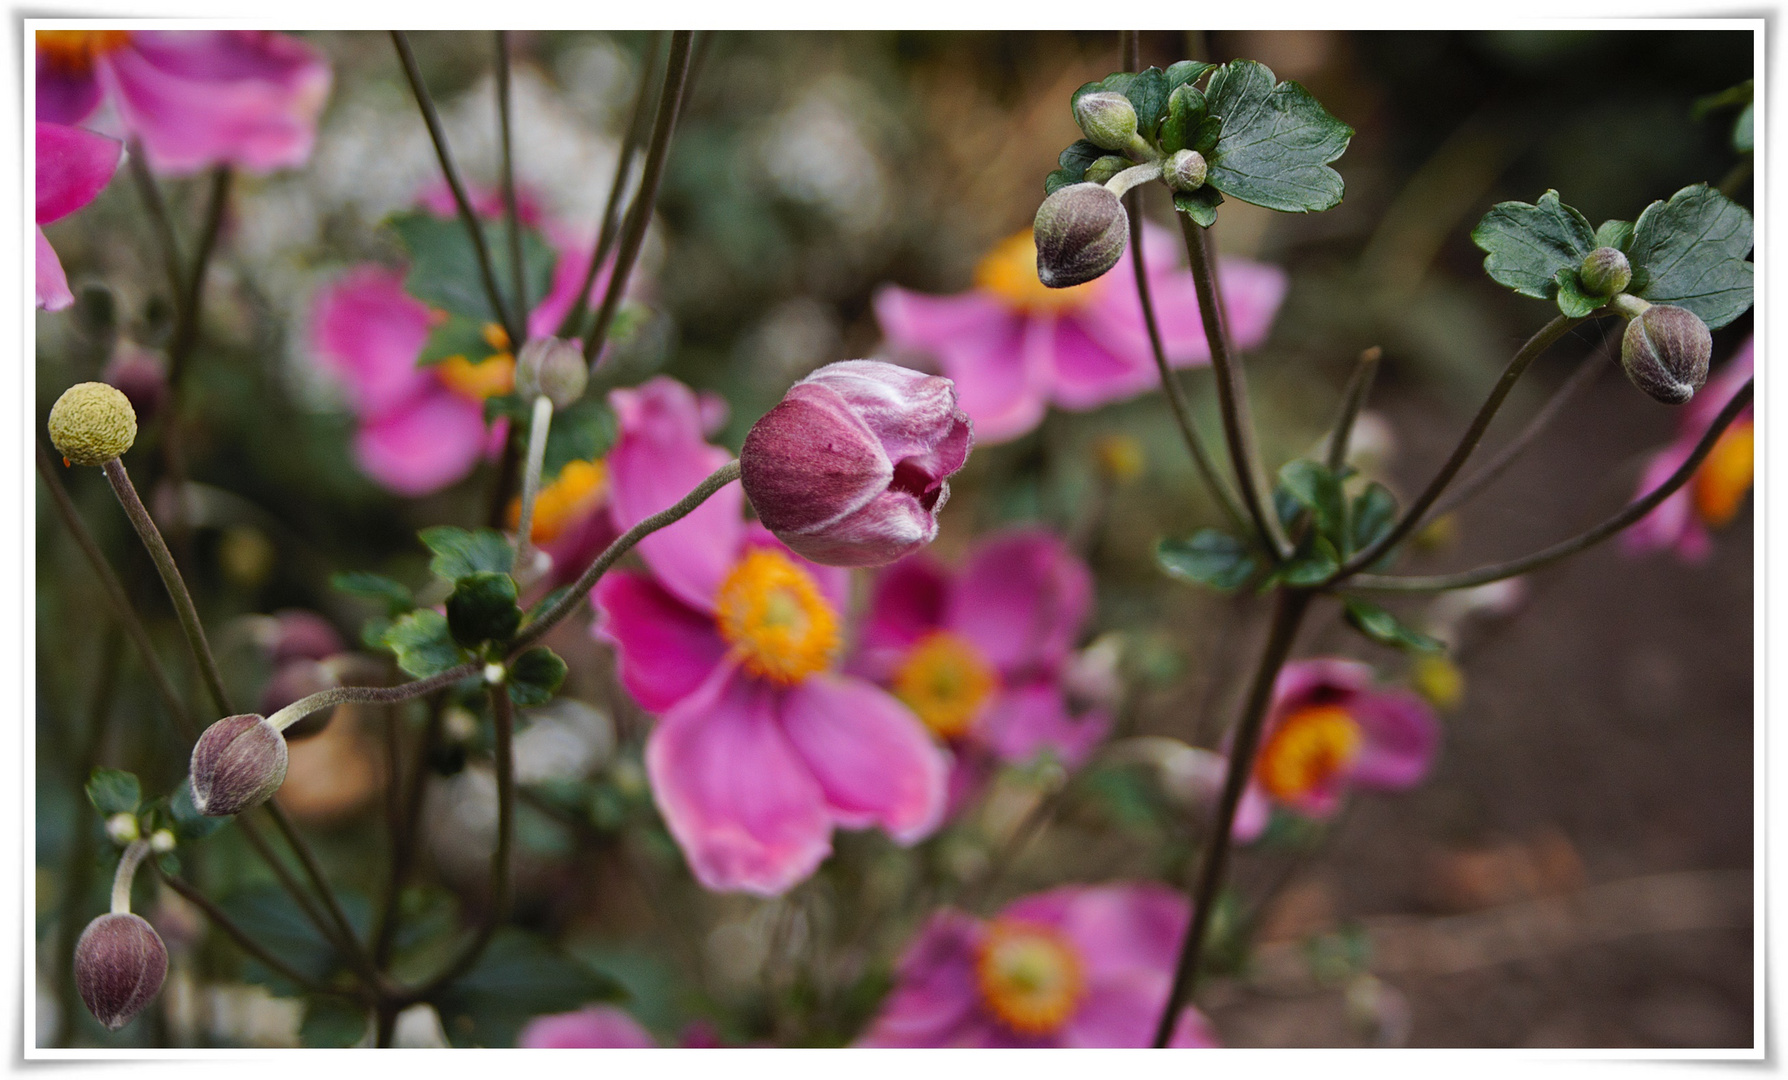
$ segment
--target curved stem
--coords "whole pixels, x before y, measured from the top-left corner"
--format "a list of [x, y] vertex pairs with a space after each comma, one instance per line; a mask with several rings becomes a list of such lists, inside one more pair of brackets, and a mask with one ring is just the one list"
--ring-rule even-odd
[[1154, 160], [1135, 165], [1118, 173], [1105, 182], [1104, 186], [1122, 198], [1140, 184], [1159, 179], [1162, 173], [1162, 166], [1160, 160]]
[[[507, 30], [496, 30], [495, 35], [496, 73], [500, 135], [501, 182], [505, 211], [505, 220], [511, 267], [513, 307], [525, 324], [525, 314], [530, 310], [527, 295], [521, 226], [514, 178], [512, 136], [511, 73]], [[512, 336], [512, 348], [519, 350], [525, 342]]]
[[631, 204], [613, 270], [594, 324], [584, 343], [584, 359], [594, 369], [600, 358], [601, 349], [643, 242], [651, 218], [671, 139], [686, 88], [693, 31], [679, 30], [672, 32], [668, 64], [638, 193]]
[[1576, 536], [1524, 557], [1456, 574], [1421, 577], [1359, 574], [1350, 581], [1350, 587], [1375, 590], [1423, 592], [1467, 588], [1527, 573], [1596, 545], [1638, 522], [1689, 481], [1718, 440], [1752, 398], [1753, 384], [1748, 380], [1728, 403], [1698, 443], [1694, 451], [1663, 484], [1598, 525]]
[[162, 872], [157, 868], [160, 879], [183, 898], [204, 912], [208, 919], [228, 936], [245, 952], [277, 974], [303, 989], [306, 993], [342, 997], [358, 1001], [358, 994], [328, 986], [301, 973], [263, 947], [195, 886], [181, 878]]
[[149, 851], [149, 842], [140, 838], [131, 842], [125, 850], [115, 873], [110, 902], [110, 913], [116, 915], [130, 913], [130, 897], [136, 870]]
[[1325, 463], [1331, 472], [1339, 471], [1345, 464], [1354, 425], [1370, 393], [1382, 356], [1382, 349], [1373, 345], [1362, 352], [1343, 394], [1342, 410], [1331, 432]]
[[297, 858], [306, 876], [323, 901], [330, 921], [335, 929], [334, 939], [344, 958], [370, 985], [377, 986], [380, 982], [379, 975], [314, 855], [285, 812], [274, 800], [262, 804], [282, 837]]
[[1555, 317], [1531, 337], [1513, 357], [1447, 461], [1392, 528], [1376, 541], [1347, 560], [1323, 585], [1328, 586], [1345, 579], [1376, 562], [1411, 533], [1462, 468], [1480, 441], [1506, 398], [1527, 368], [1547, 348], [1585, 319], [1567, 317], [1561, 314]]
[[1180, 1011], [1195, 988], [1203, 946], [1226, 865], [1237, 809], [1252, 767], [1277, 676], [1288, 657], [1313, 594], [1304, 590], [1279, 590], [1268, 637], [1236, 727], [1213, 833], [1203, 854], [1193, 891], [1191, 923], [1182, 944], [1167, 1004], [1157, 1024], [1153, 1046], [1166, 1047]]
[[529, 572], [529, 558], [535, 506], [539, 491], [547, 439], [553, 414], [553, 403], [543, 393], [534, 399], [531, 418], [527, 454], [525, 460], [514, 564], [518, 576]]
[[465, 663], [432, 676], [389, 687], [372, 687], [350, 686], [329, 688], [304, 697], [272, 714], [268, 719], [276, 730], [283, 730], [313, 713], [345, 703], [393, 704], [425, 695], [450, 686], [479, 672], [482, 666], [475, 663]]

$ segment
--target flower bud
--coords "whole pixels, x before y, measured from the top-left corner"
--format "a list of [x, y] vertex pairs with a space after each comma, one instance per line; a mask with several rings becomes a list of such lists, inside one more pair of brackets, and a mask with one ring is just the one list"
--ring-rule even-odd
[[1129, 240], [1129, 220], [1117, 195], [1100, 184], [1080, 183], [1061, 187], [1043, 201], [1033, 222], [1039, 280], [1047, 287], [1064, 288], [1094, 280], [1110, 270], [1118, 262]]
[[1632, 276], [1630, 263], [1626, 255], [1616, 247], [1604, 246], [1595, 249], [1585, 257], [1579, 268], [1579, 281], [1585, 293], [1593, 297], [1608, 297], [1619, 293], [1629, 285]]
[[140, 824], [134, 813], [121, 812], [109, 816], [105, 823], [105, 829], [109, 839], [121, 846], [129, 844], [140, 837]]
[[1712, 344], [1710, 331], [1701, 319], [1685, 308], [1654, 304], [1630, 321], [1622, 340], [1621, 364], [1631, 382], [1654, 399], [1667, 404], [1680, 404], [1688, 401], [1707, 379]]
[[1133, 105], [1124, 94], [1108, 91], [1083, 94], [1072, 104], [1076, 122], [1089, 140], [1102, 149], [1113, 150], [1125, 149], [1137, 132], [1137, 116]]
[[91, 1013], [110, 1030], [117, 1031], [137, 1015], [157, 994], [165, 978], [168, 965], [167, 950], [160, 937], [147, 921], [135, 914], [117, 913], [97, 917], [86, 927], [75, 946], [74, 973], [77, 991]]
[[1084, 181], [1102, 185], [1118, 174], [1133, 165], [1128, 159], [1114, 155], [1107, 155], [1097, 159], [1088, 166], [1084, 175]]
[[48, 420], [48, 429], [54, 446], [70, 464], [100, 466], [120, 456], [132, 447], [137, 431], [136, 416], [129, 400], [122, 391], [105, 383], [85, 382], [71, 387], [62, 394], [52, 407]]
[[516, 360], [515, 379], [516, 392], [529, 402], [539, 395], [545, 395], [557, 409], [565, 409], [583, 396], [588, 380], [588, 373], [581, 351], [563, 339], [549, 337], [530, 340], [524, 346]]
[[796, 384], [748, 433], [740, 453], [741, 483], [762, 524], [801, 556], [826, 565], [871, 566], [889, 563], [936, 538], [937, 514], [950, 494], [947, 479], [964, 465], [973, 443], [971, 421], [958, 406], [954, 382], [881, 361], [851, 360], [826, 365]]
[[206, 729], [194, 746], [190, 764], [192, 800], [197, 810], [208, 816], [231, 816], [264, 802], [276, 792], [285, 779], [288, 759], [286, 742], [282, 734], [260, 715], [245, 714], [223, 718]]
[[128, 342], [121, 342], [102, 372], [102, 380], [122, 391], [130, 403], [140, 423], [150, 423], [168, 397], [167, 363], [161, 355]]
[[1163, 176], [1169, 187], [1178, 192], [1190, 192], [1201, 188], [1205, 183], [1207, 172], [1207, 163], [1204, 157], [1194, 150], [1182, 149], [1171, 156], [1163, 167]]

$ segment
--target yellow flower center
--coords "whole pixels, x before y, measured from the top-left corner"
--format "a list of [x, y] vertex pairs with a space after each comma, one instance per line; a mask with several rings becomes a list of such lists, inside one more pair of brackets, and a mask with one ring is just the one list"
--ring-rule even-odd
[[511, 393], [514, 388], [514, 362], [507, 335], [499, 325], [490, 322], [483, 329], [484, 339], [496, 352], [478, 361], [473, 361], [464, 355], [452, 356], [435, 365], [439, 378], [450, 390], [476, 402]]
[[78, 73], [90, 70], [95, 58], [125, 45], [130, 37], [129, 31], [119, 30], [84, 31], [56, 30], [38, 30], [36, 34], [36, 49], [50, 62], [51, 66], [63, 72]]
[[934, 734], [946, 739], [962, 736], [969, 730], [999, 682], [994, 669], [971, 642], [949, 632], [936, 631], [922, 638], [909, 652], [895, 675], [893, 689], [896, 697], [903, 701]]
[[1057, 1031], [1073, 1013], [1085, 991], [1081, 961], [1072, 944], [1053, 928], [1019, 920], [995, 920], [980, 948], [976, 966], [977, 981], [986, 1006], [1003, 1023], [1023, 1034], [1044, 1035]]
[[829, 666], [841, 643], [838, 617], [820, 591], [813, 577], [780, 551], [756, 547], [735, 565], [718, 590], [716, 618], [719, 630], [750, 674], [783, 685], [794, 685]]
[[1736, 514], [1754, 480], [1754, 430], [1752, 422], [1731, 425], [1718, 439], [1694, 477], [1693, 490], [1696, 509], [1702, 520], [1711, 527], [1720, 527], [1729, 523]]
[[[555, 479], [537, 493], [530, 533], [530, 541], [537, 545], [551, 542], [581, 520], [602, 503], [606, 492], [606, 467], [602, 461], [575, 460], [566, 464]], [[521, 502], [519, 496], [510, 501], [507, 513], [508, 527], [512, 530], [519, 529]]]
[[1359, 726], [1345, 710], [1337, 706], [1323, 705], [1302, 709], [1285, 718], [1276, 728], [1261, 750], [1256, 767], [1256, 778], [1269, 794], [1281, 800], [1295, 801], [1331, 780], [1356, 758], [1363, 738]]
[[1037, 254], [1032, 230], [1028, 228], [1001, 241], [978, 265], [974, 277], [976, 286], [994, 293], [1018, 310], [1026, 312], [1060, 313], [1080, 307], [1094, 296], [1102, 281], [1096, 281], [1063, 289], [1047, 288], [1039, 279], [1036, 267]]

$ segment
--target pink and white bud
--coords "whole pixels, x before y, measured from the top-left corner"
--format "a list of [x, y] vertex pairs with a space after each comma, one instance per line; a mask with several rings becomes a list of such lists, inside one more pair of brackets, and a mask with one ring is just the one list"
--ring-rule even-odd
[[145, 919], [130, 913], [113, 913], [92, 920], [77, 941], [74, 954], [74, 974], [77, 991], [91, 1013], [110, 1030], [118, 1030], [133, 1019], [158, 994], [167, 973], [169, 955], [161, 938]]
[[194, 805], [203, 814], [216, 817], [231, 816], [265, 802], [283, 785], [289, 761], [285, 737], [264, 717], [251, 713], [222, 718], [206, 729], [194, 746], [190, 764], [191, 792]]
[[817, 563], [839, 566], [871, 566], [889, 563], [932, 541], [937, 533], [937, 514], [950, 494], [947, 478], [963, 466], [973, 445], [972, 422], [959, 407], [953, 381], [880, 361], [852, 360], [828, 364], [798, 383], [748, 433], [740, 454], [741, 483], [761, 522], [795, 552]]

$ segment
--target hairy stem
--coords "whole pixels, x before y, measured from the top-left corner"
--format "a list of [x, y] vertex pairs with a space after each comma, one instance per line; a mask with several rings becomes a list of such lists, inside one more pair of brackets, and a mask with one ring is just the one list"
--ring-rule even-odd
[[[511, 78], [508, 31], [496, 30], [495, 38], [496, 77], [500, 134], [502, 196], [505, 208], [505, 220], [511, 268], [513, 306], [525, 335], [526, 315], [530, 309], [527, 297], [521, 223], [514, 179], [512, 133]], [[525, 341], [511, 334], [512, 348], [519, 350]]]
[[[54, 1045], [68, 1045], [80, 1000], [73, 980], [73, 957], [82, 925], [81, 910], [89, 892], [96, 855], [94, 840], [97, 811], [90, 799], [78, 798], [62, 875], [62, 893], [57, 920], [55, 975], [57, 998], [61, 1005]], [[97, 673], [83, 745], [78, 752], [70, 755], [73, 765], [71, 778], [74, 789], [80, 792], [98, 763], [111, 717], [124, 639], [114, 627], [105, 633], [101, 648], [101, 668]]]
[[329, 688], [309, 695], [281, 709], [267, 719], [277, 730], [283, 730], [313, 713], [345, 703], [393, 704], [425, 695], [450, 686], [479, 672], [482, 666], [475, 663], [465, 663], [432, 676], [389, 687], [373, 687], [351, 686]]
[[539, 491], [547, 439], [553, 414], [553, 402], [543, 394], [536, 397], [533, 403], [527, 454], [525, 461], [514, 565], [518, 576], [529, 572], [529, 558], [535, 506]]
[[130, 899], [135, 872], [144, 858], [149, 852], [149, 842], [145, 839], [140, 838], [127, 845], [116, 870], [111, 894], [110, 907], [111, 914], [129, 914], [131, 909]]
[[[183, 300], [168, 348], [170, 389], [177, 395], [185, 367], [197, 342], [202, 312], [204, 284], [219, 236], [234, 173], [228, 165], [219, 165], [213, 170], [206, 214], [192, 266], [185, 280]], [[170, 430], [178, 411], [170, 410]]]

